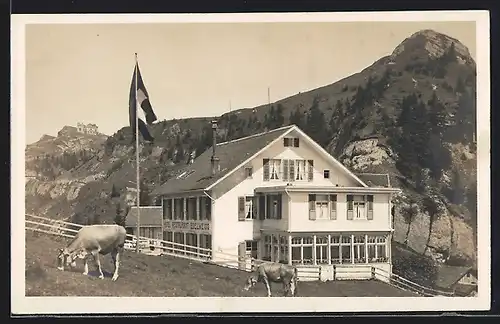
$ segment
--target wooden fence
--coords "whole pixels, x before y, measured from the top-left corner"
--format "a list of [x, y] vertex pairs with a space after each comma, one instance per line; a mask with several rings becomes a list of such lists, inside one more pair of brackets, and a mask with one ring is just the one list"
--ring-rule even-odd
[[[239, 257], [239, 256], [209, 249], [168, 241], [139, 236], [138, 244], [141, 246], [141, 252], [148, 253], [151, 247], [155, 249], [159, 249], [161, 255], [168, 255], [202, 262], [236, 269], [249, 272], [258, 265], [268, 261], [257, 259], [250, 259]], [[397, 288], [413, 292], [423, 296], [453, 296], [453, 293], [441, 291], [426, 287], [420, 285], [395, 274], [373, 266], [362, 268], [352, 266], [348, 271], [351, 274], [359, 273], [373, 279], [380, 277], [384, 278], [384, 281]], [[68, 238], [74, 238], [79, 229], [85, 226], [60, 220], [55, 220], [31, 214], [26, 214], [25, 229], [37, 232], [55, 235]], [[298, 267], [298, 277], [299, 281], [314, 281], [322, 279], [322, 266], [307, 265]], [[137, 240], [136, 236], [127, 234], [126, 242], [134, 244]], [[336, 265], [333, 265], [333, 280], [339, 279], [336, 273]], [[347, 265], [342, 265], [342, 271], [350, 267]], [[211, 257], [216, 254], [215, 260]]]

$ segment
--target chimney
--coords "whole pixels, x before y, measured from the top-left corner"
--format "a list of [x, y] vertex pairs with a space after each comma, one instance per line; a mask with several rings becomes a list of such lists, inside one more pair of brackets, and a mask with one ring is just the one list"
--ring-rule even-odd
[[219, 159], [216, 155], [216, 144], [217, 128], [217, 122], [216, 120], [212, 120], [212, 125], [213, 143], [212, 148], [211, 167], [211, 173], [213, 177], [219, 170]]

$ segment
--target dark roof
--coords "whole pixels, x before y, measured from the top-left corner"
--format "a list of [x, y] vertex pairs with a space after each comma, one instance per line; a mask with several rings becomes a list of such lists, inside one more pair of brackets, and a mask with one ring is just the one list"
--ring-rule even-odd
[[468, 296], [474, 291], [478, 292], [477, 291], [478, 287], [477, 285], [470, 285], [462, 284], [458, 284], [455, 289], [455, 295], [464, 297]]
[[[162, 206], [140, 206], [140, 217], [141, 226], [162, 226]], [[137, 225], [137, 207], [133, 206], [135, 207], [131, 207], [126, 217], [126, 227], [132, 227]]]
[[367, 185], [370, 187], [391, 187], [389, 180], [389, 175], [387, 174], [364, 173], [363, 173], [355, 173], [356, 176]]
[[164, 195], [196, 190], [205, 189], [230, 172], [246, 160], [264, 148], [273, 141], [294, 127], [294, 125], [278, 128], [270, 131], [226, 142], [216, 144], [216, 155], [219, 159], [220, 171], [211, 177], [211, 166], [212, 146], [181, 171], [181, 174], [185, 172], [186, 177], [174, 177], [152, 191], [152, 195]]
[[452, 266], [446, 265], [441, 265], [437, 267], [437, 277], [435, 282], [435, 286], [439, 288], [448, 289], [458, 282], [463, 276], [471, 270], [471, 267]]

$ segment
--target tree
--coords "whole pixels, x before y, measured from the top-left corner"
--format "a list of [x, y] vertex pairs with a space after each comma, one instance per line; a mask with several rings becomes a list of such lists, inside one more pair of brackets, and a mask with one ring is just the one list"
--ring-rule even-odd
[[146, 206], [150, 205], [150, 190], [148, 186], [147, 186], [145, 182], [142, 182], [140, 186], [140, 193], [139, 198], [141, 207], [142, 206]]
[[315, 98], [307, 116], [307, 120], [306, 133], [314, 140], [324, 147], [329, 139], [325, 136], [326, 132], [326, 128], [325, 119], [324, 113], [319, 109], [319, 99]]
[[430, 127], [432, 132], [438, 134], [446, 127], [446, 112], [445, 107], [439, 100], [435, 92], [434, 91], [430, 100], [429, 98], [428, 104], [429, 112], [428, 114]]
[[111, 198], [119, 197], [120, 195], [120, 193], [117, 189], [115, 185], [115, 184], [112, 185], [111, 194]]
[[304, 114], [300, 111], [301, 110], [297, 107], [294, 112], [291, 113], [289, 118], [290, 124], [294, 124], [300, 128], [305, 130]]

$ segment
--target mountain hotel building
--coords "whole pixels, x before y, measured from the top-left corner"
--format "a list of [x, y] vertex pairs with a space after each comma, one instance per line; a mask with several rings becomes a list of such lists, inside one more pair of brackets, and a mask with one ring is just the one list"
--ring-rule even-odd
[[[390, 177], [385, 174], [355, 174], [350, 171], [295, 125], [291, 125], [266, 132], [214, 145], [185, 167], [180, 174], [155, 189], [153, 195], [162, 199], [162, 209], [157, 209], [155, 226], [160, 224], [164, 240], [212, 249], [212, 261], [230, 262], [237, 266], [249, 269], [251, 265], [250, 259], [255, 258], [297, 265], [301, 267], [321, 266], [323, 276], [331, 277], [335, 267], [336, 274], [353, 273], [352, 268], [369, 268], [375, 266], [391, 273], [391, 244], [392, 233], [391, 196], [400, 190], [390, 186]], [[247, 262], [238, 262], [237, 256], [246, 258]], [[132, 229], [135, 222], [126, 224]], [[213, 123], [214, 134], [217, 126]]]

